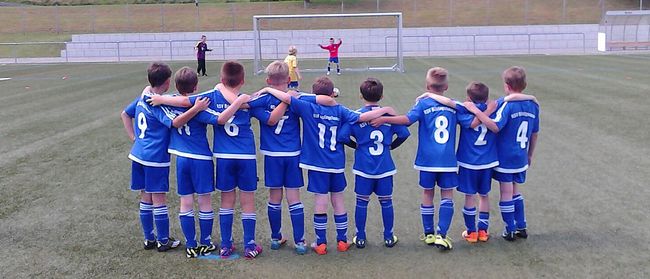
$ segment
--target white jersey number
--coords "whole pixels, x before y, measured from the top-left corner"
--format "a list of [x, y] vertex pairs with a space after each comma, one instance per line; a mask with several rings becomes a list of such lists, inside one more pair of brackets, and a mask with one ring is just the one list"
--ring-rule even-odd
[[190, 128], [188, 124], [185, 124], [184, 126], [177, 128], [177, 130], [179, 134], [179, 135], [183, 135], [183, 131], [185, 131], [185, 133], [188, 137], [189, 136], [191, 135], [190, 130]]
[[[331, 132], [330, 145], [329, 147], [331, 151], [336, 151], [336, 146], [337, 142], [336, 140], [337, 130], [338, 126], [333, 126], [328, 128]], [[318, 123], [319, 133], [319, 144], [320, 148], [325, 148], [325, 133], [327, 129], [327, 128], [324, 124], [320, 123]]]
[[520, 125], [518, 129], [517, 134], [516, 141], [519, 142], [520, 146], [521, 149], [525, 149], [527, 145], [528, 139], [527, 135], [528, 127], [528, 121], [523, 121]]
[[138, 114], [137, 124], [140, 131], [139, 138], [142, 139], [145, 137], [145, 131], [147, 128], [147, 124], [145, 115], [142, 112]]
[[473, 129], [478, 132], [479, 132], [480, 129], [480, 134], [476, 141], [475, 141], [474, 145], [478, 146], [482, 146], [487, 144], [487, 142], [485, 139], [488, 130], [484, 124], [482, 124], [478, 126]]
[[235, 124], [231, 123], [233, 122], [235, 117], [233, 115], [224, 125], [225, 132], [226, 132], [228, 136], [234, 137], [238, 136], [239, 132], [239, 127]]
[[282, 116], [278, 123], [277, 124], [276, 128], [274, 132], [277, 136], [278, 135], [280, 134], [284, 124], [285, 120], [289, 118], [289, 116]]
[[438, 116], [434, 121], [435, 126], [436, 130], [434, 132], [434, 138], [437, 143], [442, 144], [446, 144], [449, 139], [449, 133], [447, 130], [449, 123], [448, 119], [444, 116]]
[[377, 156], [382, 154], [384, 150], [384, 147], [383, 142], [384, 136], [382, 132], [378, 130], [373, 130], [370, 135], [370, 139], [375, 141], [374, 142], [375, 146], [373, 146], [369, 147], [369, 153], [372, 155]]

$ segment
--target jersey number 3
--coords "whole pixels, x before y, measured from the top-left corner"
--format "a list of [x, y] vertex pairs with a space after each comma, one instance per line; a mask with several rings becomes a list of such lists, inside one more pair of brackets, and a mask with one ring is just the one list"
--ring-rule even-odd
[[382, 154], [384, 150], [384, 147], [383, 142], [384, 136], [382, 132], [378, 130], [375, 130], [371, 132], [370, 137], [371, 140], [374, 140], [374, 146], [369, 147], [369, 153], [372, 155], [377, 156]]

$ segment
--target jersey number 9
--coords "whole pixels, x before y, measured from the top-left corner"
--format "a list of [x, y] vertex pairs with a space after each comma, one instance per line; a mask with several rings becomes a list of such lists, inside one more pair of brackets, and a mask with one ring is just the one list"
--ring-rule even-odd
[[138, 114], [137, 125], [140, 131], [139, 138], [142, 139], [145, 137], [145, 131], [147, 127], [146, 117], [145, 117], [144, 113], [141, 112]]

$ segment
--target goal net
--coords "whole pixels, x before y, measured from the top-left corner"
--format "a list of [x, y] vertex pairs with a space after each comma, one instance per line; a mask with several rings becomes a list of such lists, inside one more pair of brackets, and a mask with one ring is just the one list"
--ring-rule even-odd
[[[322, 49], [319, 45], [328, 46], [332, 37], [337, 44], [340, 38], [342, 42], [338, 50], [341, 71], [389, 71], [404, 72], [402, 44], [402, 13], [390, 13], [327, 14], [281, 15], [257, 15], [253, 17], [254, 55], [254, 74], [262, 73], [266, 65], [274, 60], [282, 60], [286, 57], [290, 46], [296, 46], [300, 72], [326, 72], [330, 54], [327, 49]], [[336, 70], [336, 65], [332, 64], [332, 71]]]

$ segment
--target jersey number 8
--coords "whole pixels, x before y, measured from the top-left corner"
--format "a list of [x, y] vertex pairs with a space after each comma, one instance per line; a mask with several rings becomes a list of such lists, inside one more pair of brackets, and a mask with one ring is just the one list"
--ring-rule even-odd
[[442, 144], [446, 144], [449, 139], [449, 133], [447, 130], [449, 123], [448, 119], [444, 116], [439, 116], [435, 118], [434, 122], [436, 130], [434, 132], [434, 138], [437, 143]]

